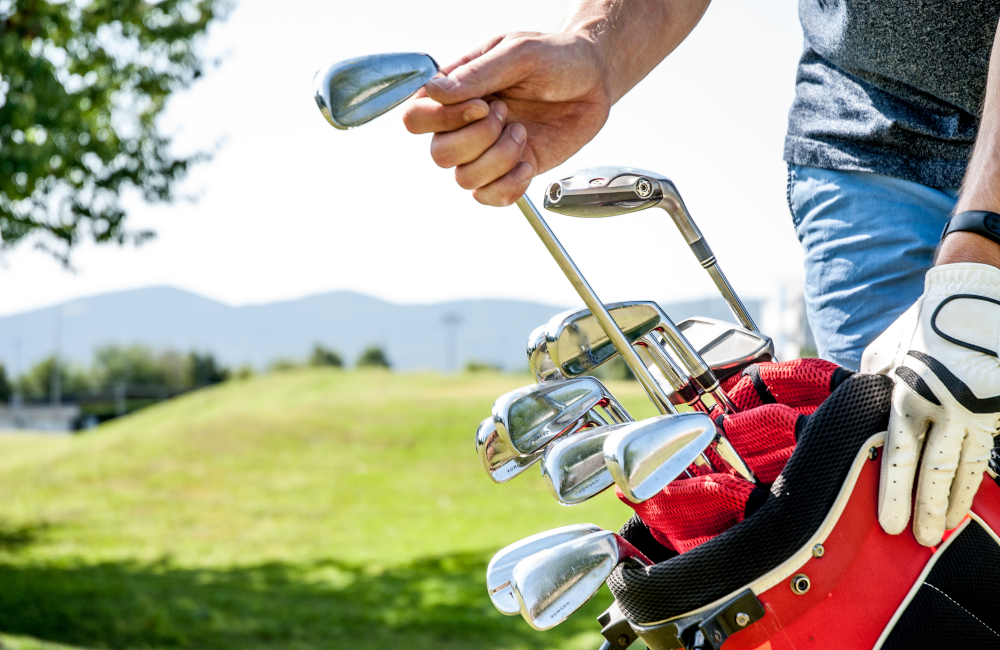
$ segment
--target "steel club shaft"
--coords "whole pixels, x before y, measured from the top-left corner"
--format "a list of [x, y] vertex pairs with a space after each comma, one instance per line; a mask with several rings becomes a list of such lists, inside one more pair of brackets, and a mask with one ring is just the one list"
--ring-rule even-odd
[[585, 304], [598, 321], [625, 362], [636, 377], [657, 409], [663, 414], [676, 413], [675, 409], [664, 392], [643, 363], [605, 307], [528, 197], [524, 195], [517, 201], [517, 205]]

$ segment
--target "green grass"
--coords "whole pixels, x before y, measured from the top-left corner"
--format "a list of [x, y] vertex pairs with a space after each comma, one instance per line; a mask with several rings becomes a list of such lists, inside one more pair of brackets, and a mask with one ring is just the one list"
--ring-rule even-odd
[[[609, 492], [573, 509], [556, 505], [535, 470], [505, 485], [493, 485], [479, 465], [472, 446], [475, 429], [498, 395], [530, 381], [524, 377], [495, 374], [409, 375], [315, 369], [278, 373], [203, 390], [125, 417], [76, 438], [0, 435], [0, 647], [33, 650], [73, 648], [312, 648], [436, 650], [540, 649], [593, 650], [601, 641], [595, 618], [611, 600], [605, 591], [559, 628], [539, 634], [519, 619], [500, 616], [490, 604], [484, 585], [485, 562], [502, 546], [547, 528], [582, 521], [616, 529], [631, 513]], [[635, 382], [611, 385], [614, 392], [638, 418], [654, 414]]]

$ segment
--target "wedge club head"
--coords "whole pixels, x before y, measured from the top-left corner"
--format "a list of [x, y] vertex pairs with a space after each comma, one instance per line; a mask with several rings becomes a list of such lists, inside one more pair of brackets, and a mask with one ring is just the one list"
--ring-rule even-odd
[[710, 417], [704, 413], [690, 412], [655, 417], [620, 427], [605, 439], [603, 450], [606, 465], [614, 481], [625, 496], [634, 503], [640, 503], [653, 497], [684, 472], [686, 468], [716, 440], [717, 434], [716, 428]]
[[693, 317], [677, 323], [677, 327], [699, 352], [720, 381], [740, 372], [746, 367], [755, 363], [774, 361], [774, 343], [771, 338], [732, 323], [703, 317]]
[[439, 71], [436, 62], [428, 54], [414, 53], [396, 53], [365, 56], [339, 62], [317, 72], [314, 78], [314, 98], [321, 112], [330, 124], [339, 129], [349, 129], [367, 123], [403, 102], [425, 85]]
[[605, 440], [612, 434], [627, 424], [614, 424], [589, 429], [558, 438], [545, 448], [541, 467], [541, 471], [551, 494], [561, 505], [578, 505], [615, 484], [605, 462], [604, 451]]
[[719, 266], [715, 257], [691, 215], [673, 182], [657, 173], [630, 167], [597, 167], [583, 170], [549, 185], [546, 191], [543, 204], [546, 209], [569, 216], [592, 218], [612, 217], [658, 206], [668, 213], [701, 265], [709, 274], [740, 323], [752, 331], [759, 331], [742, 302], [738, 297]]
[[502, 613], [508, 615], [515, 615], [519, 613], [520, 607], [515, 597], [510, 583], [511, 573], [516, 565], [522, 560], [536, 553], [602, 530], [599, 526], [591, 524], [576, 524], [539, 533], [509, 545], [496, 553], [488, 565], [486, 578], [489, 595], [495, 607]]
[[499, 435], [510, 448], [519, 454], [529, 454], [538, 450], [563, 433], [589, 411], [600, 406], [615, 422], [630, 421], [625, 411], [600, 381], [592, 377], [579, 377], [562, 381], [531, 385], [508, 393], [498, 398], [493, 407], [493, 418]]
[[530, 626], [538, 630], [549, 629], [562, 622], [587, 602], [600, 588], [618, 565], [628, 562], [644, 567], [653, 564], [641, 552], [617, 534], [610, 531], [600, 531], [575, 539], [536, 553], [518, 562], [513, 569], [510, 582], [521, 613]]

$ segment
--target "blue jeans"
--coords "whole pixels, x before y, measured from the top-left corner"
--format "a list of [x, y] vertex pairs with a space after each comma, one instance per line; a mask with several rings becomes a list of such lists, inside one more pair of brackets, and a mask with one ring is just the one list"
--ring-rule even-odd
[[935, 188], [892, 177], [862, 172], [829, 170], [789, 164], [788, 201], [796, 233], [805, 251], [805, 299], [807, 316], [817, 342], [819, 355], [850, 369], [858, 369], [863, 350], [923, 293], [924, 274], [930, 267], [942, 231], [954, 207], [958, 190]]

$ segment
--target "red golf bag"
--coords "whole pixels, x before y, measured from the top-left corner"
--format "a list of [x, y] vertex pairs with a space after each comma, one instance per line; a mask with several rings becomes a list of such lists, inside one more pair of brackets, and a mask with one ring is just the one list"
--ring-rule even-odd
[[836, 388], [796, 432], [794, 449], [761, 505], [738, 524], [681, 554], [661, 544], [639, 517], [633, 517], [619, 533], [657, 563], [648, 568], [620, 565], [608, 581], [624, 619], [609, 612], [601, 620], [609, 647], [626, 648], [638, 634], [652, 650], [685, 649], [855, 650], [878, 649], [1000, 648], [1000, 489], [992, 472], [983, 480], [969, 516], [934, 549], [919, 545], [909, 530], [894, 537], [883, 532], [876, 519], [881, 457], [891, 400], [892, 382], [883, 376], [859, 375], [840, 377]]

